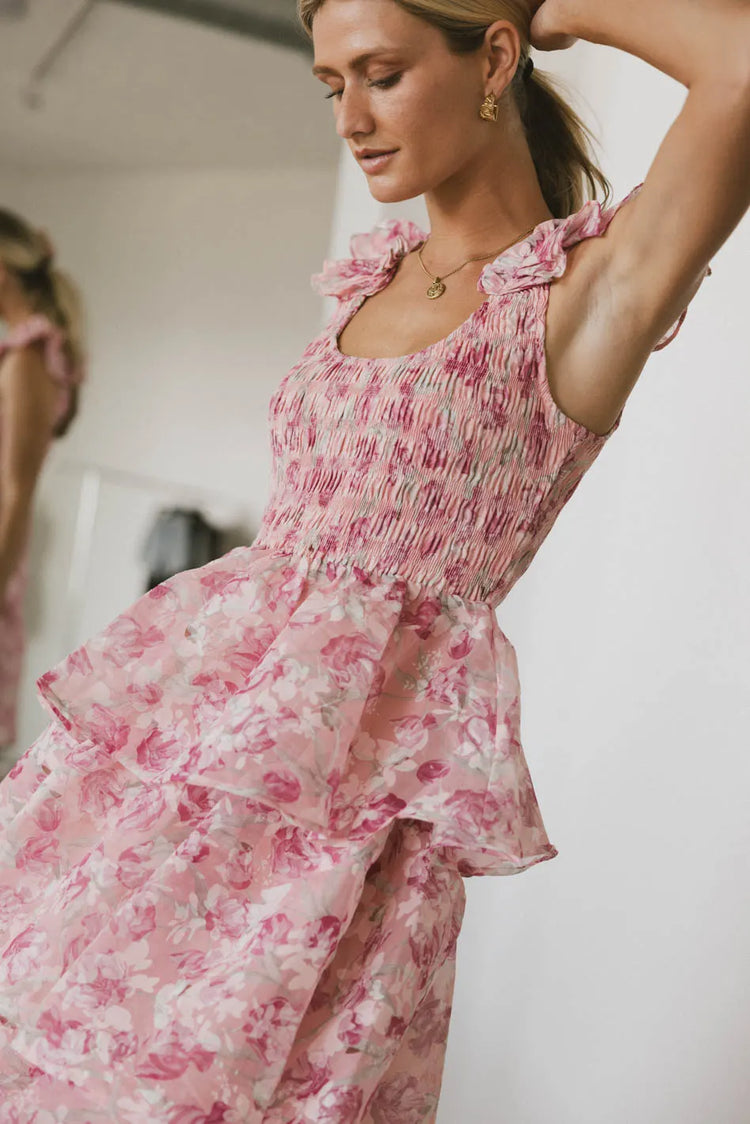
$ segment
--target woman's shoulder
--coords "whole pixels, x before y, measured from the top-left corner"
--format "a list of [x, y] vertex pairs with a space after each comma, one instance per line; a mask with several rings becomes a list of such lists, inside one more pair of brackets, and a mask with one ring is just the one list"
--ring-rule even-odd
[[80, 381], [79, 373], [70, 360], [66, 345], [65, 331], [43, 314], [37, 313], [11, 328], [0, 342], [0, 361], [7, 353], [27, 351], [33, 349], [42, 355], [47, 372], [54, 381], [64, 385], [70, 385]]
[[408, 220], [395, 219], [381, 221], [369, 231], [355, 234], [350, 239], [349, 256], [339, 259], [325, 262], [322, 271], [311, 278], [313, 287], [318, 294], [346, 299], [359, 294], [370, 295], [387, 282], [398, 263], [403, 257], [425, 241], [427, 235], [418, 225]]
[[490, 295], [509, 293], [536, 286], [546, 285], [565, 274], [569, 250], [583, 240], [604, 234], [616, 213], [642, 189], [642, 182], [614, 204], [607, 206], [597, 200], [590, 200], [569, 216], [549, 219], [539, 224], [529, 235], [512, 246], [487, 265], [480, 276], [479, 286]]
[[[582, 240], [603, 234], [617, 211], [639, 192], [643, 185], [639, 184], [615, 204], [608, 206], [596, 200], [590, 200], [569, 216], [549, 219], [537, 225], [531, 233], [503, 252], [485, 267], [479, 279], [479, 287], [489, 295], [498, 295], [550, 283], [565, 273], [568, 249]], [[411, 220], [394, 219], [382, 221], [366, 232], [351, 236], [348, 256], [334, 260], [326, 260], [323, 269], [312, 277], [313, 288], [321, 295], [347, 299], [357, 295], [370, 295], [387, 283], [400, 259], [423, 243], [429, 235]]]

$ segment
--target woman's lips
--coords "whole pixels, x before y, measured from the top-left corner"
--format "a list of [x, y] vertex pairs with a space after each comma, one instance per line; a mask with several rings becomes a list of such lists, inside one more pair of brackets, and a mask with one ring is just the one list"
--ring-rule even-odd
[[370, 156], [362, 156], [358, 158], [360, 164], [367, 174], [374, 174], [384, 169], [391, 160], [398, 150]]

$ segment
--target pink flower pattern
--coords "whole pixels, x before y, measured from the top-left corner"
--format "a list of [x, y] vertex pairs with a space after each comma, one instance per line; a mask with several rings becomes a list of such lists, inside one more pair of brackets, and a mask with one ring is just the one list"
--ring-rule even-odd
[[544, 315], [550, 282], [564, 271], [567, 248], [604, 231], [614, 212], [591, 202], [570, 218], [546, 223], [482, 272], [487, 301], [458, 331], [417, 355], [385, 360], [345, 357], [336, 347], [339, 332], [366, 297], [388, 283], [401, 257], [424, 237], [412, 223], [391, 223], [353, 239], [351, 259], [327, 265], [315, 284], [340, 299], [331, 320], [280, 385], [269, 403], [274, 486], [256, 542], [160, 585], [38, 681], [41, 697], [53, 721], [0, 787], [0, 1124], [435, 1124], [448, 1031], [466, 877], [515, 874], [556, 856], [541, 816], [520, 737], [520, 690], [515, 652], [494, 612], [526, 568], [607, 439], [565, 416], [552, 400], [544, 374]]

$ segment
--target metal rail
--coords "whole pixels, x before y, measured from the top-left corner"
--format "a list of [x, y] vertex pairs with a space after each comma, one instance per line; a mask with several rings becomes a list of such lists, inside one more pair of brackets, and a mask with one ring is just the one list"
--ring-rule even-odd
[[[295, 3], [291, 0], [275, 0], [273, 5], [253, 0], [108, 0], [108, 1], [188, 20], [310, 54], [312, 48], [297, 20]], [[281, 14], [270, 14], [274, 9]]]

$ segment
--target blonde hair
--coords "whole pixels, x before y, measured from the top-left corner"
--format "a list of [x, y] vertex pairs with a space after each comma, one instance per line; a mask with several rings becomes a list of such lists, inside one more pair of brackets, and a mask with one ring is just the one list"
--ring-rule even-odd
[[[589, 198], [596, 198], [597, 186], [603, 188], [605, 205], [611, 196], [612, 186], [595, 162], [593, 155], [593, 134], [564, 98], [565, 86], [552, 75], [535, 69], [528, 80], [522, 77], [529, 54], [530, 13], [528, 0], [392, 0], [403, 10], [435, 27], [444, 34], [450, 50], [457, 54], [467, 54], [480, 49], [487, 28], [497, 20], [507, 20], [515, 26], [521, 38], [522, 52], [517, 71], [510, 88], [516, 99], [544, 199], [555, 218], [564, 218], [580, 209]], [[326, 0], [298, 0], [298, 13], [305, 30], [311, 38], [314, 18]]]
[[[54, 265], [54, 253], [46, 235], [13, 212], [0, 208], [0, 261], [16, 278], [35, 313], [40, 313], [64, 331], [66, 354], [72, 366], [80, 370], [85, 364], [85, 353], [82, 299], [78, 288], [69, 276]], [[63, 436], [78, 412], [78, 386], [73, 386], [70, 407], [55, 429], [55, 436]]]

